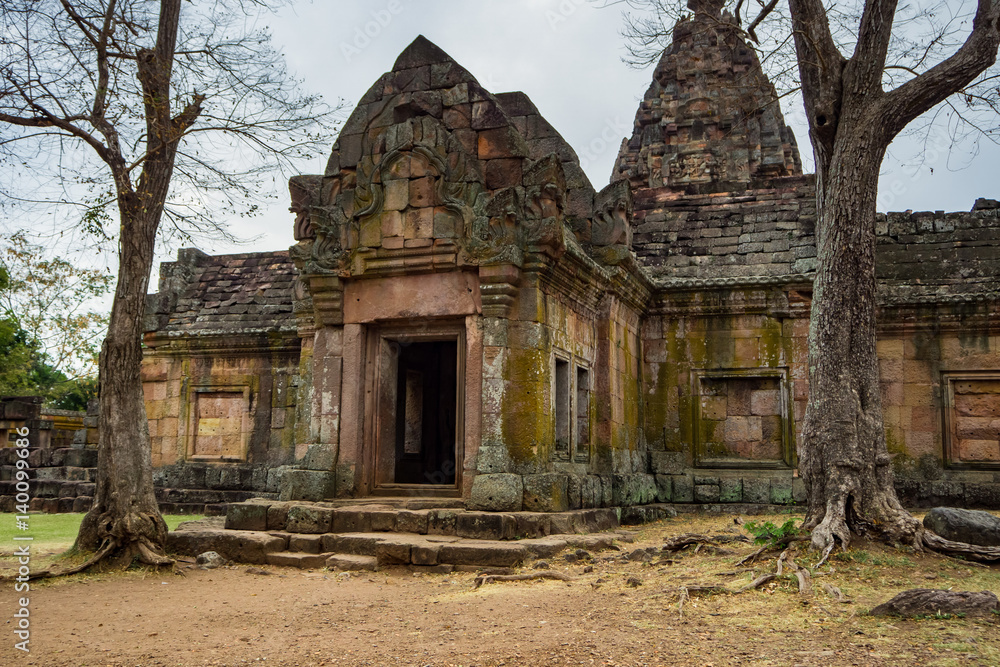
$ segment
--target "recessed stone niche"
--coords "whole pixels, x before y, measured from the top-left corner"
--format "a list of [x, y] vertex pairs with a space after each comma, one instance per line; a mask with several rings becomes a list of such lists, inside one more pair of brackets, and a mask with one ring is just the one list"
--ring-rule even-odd
[[1000, 468], [1000, 372], [988, 371], [976, 373], [944, 374], [944, 385], [946, 394], [945, 419], [945, 446], [948, 465], [954, 467], [979, 468]]
[[700, 371], [695, 376], [694, 426], [696, 465], [706, 467], [736, 467], [783, 468], [792, 465], [792, 456], [787, 391], [787, 372], [783, 369], [737, 369], [725, 371]]

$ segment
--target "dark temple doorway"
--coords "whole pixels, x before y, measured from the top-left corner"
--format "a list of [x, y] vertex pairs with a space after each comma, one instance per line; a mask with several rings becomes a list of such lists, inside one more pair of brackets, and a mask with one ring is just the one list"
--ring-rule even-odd
[[396, 392], [395, 459], [393, 482], [397, 484], [455, 485], [456, 467], [457, 342], [453, 339], [444, 341], [399, 343]]

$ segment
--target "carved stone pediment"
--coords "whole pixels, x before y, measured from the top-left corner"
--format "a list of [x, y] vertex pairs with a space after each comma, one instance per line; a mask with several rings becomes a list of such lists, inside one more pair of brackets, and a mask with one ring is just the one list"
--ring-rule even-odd
[[523, 188], [511, 187], [496, 192], [488, 199], [483, 207], [483, 215], [478, 216], [473, 226], [472, 235], [467, 246], [467, 252], [482, 265], [510, 264], [520, 266], [523, 262], [524, 229], [522, 223], [524, 204]]
[[289, 190], [291, 198], [291, 204], [289, 211], [295, 214], [295, 219], [293, 231], [293, 237], [297, 241], [315, 238], [311, 220], [311, 209], [320, 203], [323, 176], [311, 175], [299, 175], [289, 178]]
[[589, 241], [586, 246], [591, 255], [600, 262], [606, 265], [617, 265], [629, 255], [632, 238], [631, 220], [633, 211], [633, 198], [630, 182], [625, 179], [620, 179], [603, 188], [595, 197], [594, 217], [591, 224]]
[[524, 214], [525, 242], [529, 247], [543, 250], [553, 258], [557, 258], [565, 252], [565, 241], [564, 212], [566, 204], [566, 181], [561, 161], [555, 154], [551, 154], [529, 165], [524, 173], [525, 199]]

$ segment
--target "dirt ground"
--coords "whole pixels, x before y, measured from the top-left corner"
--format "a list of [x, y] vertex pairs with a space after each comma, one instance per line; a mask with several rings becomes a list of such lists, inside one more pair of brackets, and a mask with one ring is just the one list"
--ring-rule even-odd
[[[906, 554], [872, 545], [846, 552], [822, 569], [812, 596], [801, 596], [792, 577], [741, 595], [694, 595], [681, 606], [679, 587], [720, 582], [733, 590], [760, 573], [774, 571], [775, 556], [749, 571], [733, 564], [756, 548], [749, 544], [685, 551], [643, 563], [622, 558], [637, 548], [662, 545], [665, 538], [685, 532], [734, 532], [732, 517], [669, 520], [643, 529], [620, 551], [595, 552], [593, 561], [568, 562], [562, 555], [549, 560], [552, 568], [577, 577], [574, 581], [495, 582], [475, 588], [475, 573], [415, 574], [402, 568], [375, 573], [345, 573], [268, 568], [269, 575], [250, 573], [244, 565], [212, 570], [182, 569], [177, 573], [151, 571], [81, 576], [39, 584], [30, 592], [31, 654], [14, 650], [13, 618], [17, 596], [8, 583], [0, 595], [0, 621], [7, 629], [0, 650], [0, 665], [92, 666], [207, 665], [692, 665], [700, 667], [738, 665], [1000, 665], [1000, 617], [970, 618], [878, 619], [863, 613], [901, 590], [918, 587], [1000, 591], [1000, 568], [986, 568], [919, 554]], [[849, 600], [841, 603], [818, 587], [821, 580], [840, 588]], [[807, 565], [808, 551], [796, 557]]]

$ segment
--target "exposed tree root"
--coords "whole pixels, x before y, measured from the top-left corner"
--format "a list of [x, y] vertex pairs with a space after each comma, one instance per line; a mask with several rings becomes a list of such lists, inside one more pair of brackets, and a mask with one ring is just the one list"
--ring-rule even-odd
[[756, 589], [765, 584], [775, 579], [777, 575], [773, 573], [767, 573], [758, 577], [751, 582], [736, 590], [735, 593], [741, 593], [749, 590]]
[[825, 592], [832, 597], [836, 597], [838, 602], [843, 603], [848, 603], [851, 601], [844, 596], [843, 592], [839, 588], [825, 582], [823, 582], [822, 587]]
[[[175, 561], [164, 554], [154, 543], [143, 535], [128, 542], [112, 535], [105, 535], [99, 547], [92, 556], [82, 563], [63, 569], [53, 569], [52, 566], [26, 574], [28, 580], [34, 580], [74, 575], [85, 571], [102, 562], [108, 562], [112, 567], [127, 568], [135, 562], [156, 567], [173, 565]], [[20, 575], [0, 576], [0, 581], [11, 581]]]
[[947, 540], [928, 530], [924, 530], [921, 537], [923, 545], [928, 549], [946, 556], [959, 557], [968, 560], [991, 564], [1000, 562], [1000, 547], [988, 547], [975, 545]]
[[760, 556], [769, 550], [771, 547], [767, 546], [763, 546], [758, 549], [747, 556], [741, 559], [734, 564], [738, 567], [740, 566], [752, 563]]
[[696, 552], [704, 547], [737, 542], [746, 542], [746, 538], [741, 535], [731, 535], [723, 534], [710, 536], [702, 534], [683, 534], [666, 540], [661, 549], [662, 552], [671, 553], [681, 550], [689, 546], [695, 545]]
[[[68, 576], [82, 572], [101, 561], [111, 553], [117, 545], [114, 541], [109, 541], [87, 560], [83, 563], [63, 570], [53, 571], [51, 566], [42, 570], [31, 572], [27, 575], [27, 580], [34, 580], [64, 576]], [[15, 575], [0, 577], [0, 581], [11, 581], [15, 580]]]
[[542, 571], [538, 573], [506, 575], [485, 575], [474, 578], [474, 588], [478, 589], [482, 585], [499, 581], [516, 581], [539, 580], [547, 579], [551, 580], [568, 581], [574, 581], [578, 578], [556, 571]]

